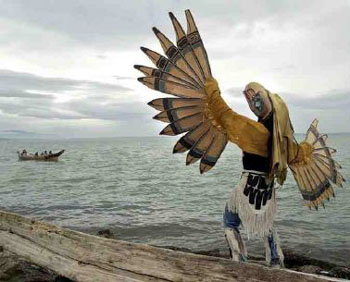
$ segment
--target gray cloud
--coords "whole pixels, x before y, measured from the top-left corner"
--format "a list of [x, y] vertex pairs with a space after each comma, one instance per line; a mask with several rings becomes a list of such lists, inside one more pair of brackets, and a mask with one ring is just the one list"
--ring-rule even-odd
[[[141, 90], [133, 86], [134, 77], [128, 66], [138, 62], [140, 53], [137, 47], [143, 44], [159, 47], [151, 30], [151, 26], [156, 26], [173, 40], [175, 35], [166, 12], [173, 11], [186, 28], [183, 11], [188, 7], [192, 10], [209, 54], [212, 66], [219, 81], [224, 80], [223, 94], [233, 98], [238, 111], [245, 101], [242, 95], [243, 84], [250, 80], [267, 81], [275, 89], [281, 83], [285, 91], [280, 94], [287, 102], [298, 129], [303, 130], [305, 122], [315, 115], [324, 118], [327, 129], [338, 131], [349, 130], [349, 126], [335, 121], [343, 116], [343, 120], [349, 120], [349, 113], [343, 111], [349, 106], [348, 91], [350, 87], [348, 79], [350, 55], [349, 51], [350, 35], [348, 31], [350, 6], [347, 1], [339, 0], [335, 6], [327, 0], [264, 1], [247, 0], [243, 1], [211, 1], [133, 0], [124, 2], [109, 0], [98, 2], [91, 0], [68, 1], [22, 0], [1, 1], [0, 23], [5, 31], [0, 34], [1, 53], [10, 58], [8, 62], [2, 62], [4, 70], [0, 70], [0, 128], [27, 126], [34, 124], [40, 129], [47, 130], [42, 124], [46, 123], [57, 128], [68, 126], [72, 132], [87, 121], [97, 121], [98, 125], [85, 126], [93, 130], [105, 126], [104, 134], [116, 124], [124, 126], [118, 131], [126, 134], [137, 131], [147, 135], [157, 134], [158, 123], [149, 119], [154, 113], [136, 96]], [[288, 86], [305, 89], [304, 85], [312, 81], [320, 85], [316, 96], [297, 90], [294, 95]], [[96, 65], [96, 80], [115, 79], [115, 83], [105, 83], [93, 80]], [[83, 79], [68, 79], [70, 72]], [[329, 92], [332, 87], [346, 90]], [[46, 77], [34, 74], [34, 72], [52, 76], [57, 77]], [[241, 74], [244, 78], [237, 82], [236, 76]], [[325, 114], [325, 110], [332, 111], [332, 115]]]
[[[66, 35], [67, 37], [91, 46], [98, 46], [103, 49], [119, 48], [129, 48], [131, 42], [138, 43], [133, 40], [136, 34], [141, 41], [147, 35], [146, 30], [149, 29], [145, 22], [149, 14], [156, 15], [157, 6], [147, 1], [126, 1], [122, 3], [118, 1], [103, 1], [103, 3], [90, 0], [84, 1], [47, 1], [33, 0], [29, 6], [27, 1], [2, 2], [2, 7], [0, 15], [3, 18], [27, 24], [60, 34]], [[15, 35], [11, 38], [15, 39]]]
[[34, 134], [34, 132], [32, 132], [21, 130], [3, 130], [2, 132], [8, 133], [19, 134]]
[[288, 93], [284, 93], [280, 94], [285, 98], [289, 105], [305, 109], [325, 110], [334, 109], [341, 111], [345, 110], [350, 108], [350, 90], [345, 91], [339, 91], [335, 90], [327, 93], [311, 97], [306, 96], [308, 95], [302, 96], [298, 95], [298, 96]]
[[[115, 120], [142, 116], [144, 104], [135, 102], [125, 103], [127, 102], [118, 103], [118, 98], [131, 91], [131, 89], [117, 84], [111, 84], [92, 81], [57, 78], [47, 78], [27, 73], [23, 73], [6, 70], [0, 70], [0, 109], [3, 113], [25, 117], [32, 117], [44, 119], [96, 119]], [[59, 103], [55, 102], [55, 98], [59, 98], [63, 94], [78, 91], [83, 94], [78, 95], [79, 98]], [[39, 94], [28, 92], [29, 90], [33, 91], [46, 92], [51, 94]], [[74, 93], [69, 94], [74, 98]], [[112, 94], [109, 96], [105, 95]]]
[[[47, 78], [31, 74], [2, 70], [0, 74], [1, 87], [0, 94], [0, 136], [13, 136], [13, 134], [29, 136], [21, 131], [36, 131], [35, 136], [42, 136], [46, 137], [55, 136], [66, 137], [119, 136], [150, 135], [150, 131], [157, 135], [157, 131], [152, 131], [157, 127], [151, 117], [155, 112], [143, 102], [135, 100], [131, 93], [130, 88], [121, 85], [82, 80]], [[50, 94], [39, 94], [26, 92], [28, 89]], [[62, 95], [70, 99], [56, 102]], [[41, 95], [42, 99], [37, 98]]]
[[52, 95], [44, 94], [39, 94], [30, 92], [14, 90], [10, 89], [0, 89], [0, 98], [20, 98], [39, 99], [53, 99], [53, 97]]
[[112, 77], [116, 78], [118, 80], [135, 80], [135, 78], [130, 76], [120, 76], [116, 75]]
[[[199, 5], [197, 1], [147, 0], [133, 0], [124, 2], [109, 0], [98, 2], [93, 0], [75, 1], [64, 0], [58, 1], [32, 0], [29, 5], [26, 0], [15, 0], [11, 1], [1, 1], [2, 8], [0, 12], [0, 18], [39, 28], [45, 31], [54, 32], [89, 46], [97, 47], [101, 50], [108, 49], [124, 49], [134, 48], [152, 36], [150, 29], [154, 24], [163, 28], [168, 33], [172, 29], [166, 13], [173, 10], [180, 20], [184, 19], [183, 11], [187, 8], [191, 8], [206, 34], [230, 29], [235, 24], [248, 24], [249, 28], [245, 30], [245, 34], [248, 38], [254, 27], [255, 22], [264, 19], [271, 19], [281, 25], [288, 22], [297, 21], [306, 15], [314, 15], [315, 10], [319, 11], [330, 3], [326, 0], [308, 1], [307, 6], [303, 0], [296, 0], [292, 2], [280, 1], [263, 1], [257, 2], [252, 0], [240, 1], [221, 1], [213, 3], [209, 0], [202, 1]], [[14, 33], [8, 37], [15, 41], [19, 40]], [[337, 4], [347, 8], [346, 1]], [[105, 56], [98, 54], [101, 59]], [[307, 21], [308, 25], [313, 21]], [[209, 24], [214, 21], [215, 25]]]
[[132, 89], [116, 84], [111, 84], [98, 82], [94, 81], [80, 80], [76, 80], [64, 78], [52, 78], [44, 77], [28, 73], [18, 72], [7, 70], [2, 69], [0, 72], [0, 93], [6, 93], [7, 97], [10, 96], [11, 91], [13, 92], [18, 91], [24, 95], [22, 91], [28, 93], [28, 98], [33, 97], [34, 96], [27, 92], [26, 91], [30, 90], [52, 92], [69, 91], [76, 90], [81, 88], [85, 88], [91, 90], [107, 91], [111, 91], [120, 92], [130, 91]]

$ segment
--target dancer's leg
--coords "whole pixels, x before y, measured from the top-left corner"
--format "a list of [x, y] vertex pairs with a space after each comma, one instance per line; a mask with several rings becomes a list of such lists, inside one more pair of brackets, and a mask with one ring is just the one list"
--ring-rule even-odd
[[276, 267], [281, 266], [279, 267], [284, 267], [284, 256], [282, 250], [280, 246], [279, 240], [277, 232], [273, 229], [272, 229], [269, 234], [265, 236], [264, 240], [265, 246], [266, 262], [270, 264], [271, 266]]
[[241, 222], [238, 214], [228, 210], [227, 206], [226, 204], [224, 215], [223, 217], [225, 237], [227, 242], [229, 246], [231, 258], [234, 261], [239, 262], [243, 262], [247, 260], [247, 251], [244, 243], [242, 239], [238, 228]]

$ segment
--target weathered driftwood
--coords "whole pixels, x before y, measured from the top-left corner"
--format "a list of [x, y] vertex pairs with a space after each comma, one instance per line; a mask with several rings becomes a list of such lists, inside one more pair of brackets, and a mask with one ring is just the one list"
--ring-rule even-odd
[[0, 245], [6, 250], [24, 258], [33, 263], [49, 269], [61, 275], [76, 281], [90, 282], [127, 281], [247, 281], [255, 282], [262, 281], [296, 282], [309, 281], [319, 282], [324, 281], [339, 281], [335, 279], [306, 274], [285, 270], [272, 269], [253, 264], [238, 264], [225, 259], [192, 254], [153, 247], [142, 244], [136, 244], [118, 240], [113, 240], [94, 236], [62, 228], [46, 223], [33, 220], [11, 213], [0, 211]]

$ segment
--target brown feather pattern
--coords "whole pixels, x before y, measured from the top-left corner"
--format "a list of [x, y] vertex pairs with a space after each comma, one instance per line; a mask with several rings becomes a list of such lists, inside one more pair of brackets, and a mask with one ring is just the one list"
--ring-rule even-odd
[[320, 134], [317, 128], [318, 124], [318, 120], [314, 120], [308, 130], [304, 141], [313, 145], [313, 150], [311, 160], [306, 164], [291, 164], [290, 166], [303, 198], [309, 207], [317, 209], [320, 205], [324, 207], [324, 201], [329, 199], [335, 196], [335, 193], [331, 183], [332, 181], [337, 187], [342, 187], [342, 182], [345, 180], [339, 171], [342, 167], [334, 160], [332, 155], [336, 152], [335, 149], [328, 147], [326, 142], [328, 137], [326, 134]]
[[154, 64], [156, 68], [138, 65], [133, 66], [145, 75], [137, 80], [151, 89], [175, 96], [176, 98], [160, 98], [151, 101], [147, 104], [160, 112], [153, 118], [158, 120], [169, 124], [159, 133], [162, 135], [169, 135], [173, 136], [185, 133], [178, 141], [173, 148], [174, 153], [184, 152], [189, 151], [186, 160], [186, 164], [191, 164], [201, 159], [200, 172], [202, 173], [207, 171], [215, 165], [226, 145], [228, 140], [226, 134], [216, 129], [212, 123], [204, 113], [205, 94], [204, 87], [205, 80], [211, 76], [210, 66], [206, 50], [190, 10], [186, 10], [187, 31], [186, 33], [179, 22], [173, 14], [169, 13], [170, 18], [176, 35], [176, 45], [166, 36], [154, 26], [153, 31], [159, 41], [164, 52], [165, 56], [144, 47], [140, 48], [149, 58]]

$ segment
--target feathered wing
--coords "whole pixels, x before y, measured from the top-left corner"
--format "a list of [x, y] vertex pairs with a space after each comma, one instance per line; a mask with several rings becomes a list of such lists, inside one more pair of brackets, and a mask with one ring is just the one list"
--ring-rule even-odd
[[345, 180], [339, 171], [341, 167], [333, 158], [332, 156], [335, 152], [335, 150], [327, 146], [327, 135], [319, 133], [317, 128], [319, 120], [315, 119], [308, 130], [304, 141], [312, 145], [313, 147], [311, 158], [302, 163], [290, 164], [290, 166], [303, 198], [311, 209], [313, 207], [317, 209], [319, 205], [325, 206], [324, 205], [323, 201], [335, 196], [334, 190], [331, 183], [332, 181], [337, 187], [342, 187], [342, 182]]
[[211, 77], [211, 72], [207, 54], [190, 10], [186, 10], [187, 30], [186, 34], [180, 23], [172, 13], [169, 13], [176, 35], [176, 45], [172, 42], [162, 33], [156, 28], [152, 28], [166, 56], [162, 55], [143, 47], [140, 48], [150, 59], [155, 64], [156, 68], [137, 65], [135, 67], [146, 76], [138, 79], [143, 84], [152, 89], [175, 96], [177, 98], [162, 98], [154, 100], [147, 104], [161, 112], [153, 118], [169, 124], [161, 131], [161, 135], [176, 135], [185, 133], [174, 146], [173, 153], [180, 153], [189, 151], [186, 160], [186, 164], [192, 164], [200, 159], [200, 172], [202, 173], [207, 171], [215, 165], [226, 145], [228, 140], [225, 133], [217, 129], [207, 117], [204, 110], [206, 94], [204, 90], [204, 83], [206, 79]]

